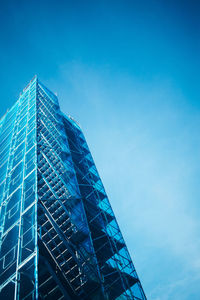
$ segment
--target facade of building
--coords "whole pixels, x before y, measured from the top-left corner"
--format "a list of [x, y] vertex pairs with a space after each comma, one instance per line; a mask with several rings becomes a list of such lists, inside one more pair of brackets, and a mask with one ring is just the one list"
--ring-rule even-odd
[[35, 77], [25, 89], [15, 104], [0, 120], [0, 299], [15, 300], [25, 299], [29, 300], [42, 299], [52, 300], [71, 299], [103, 300], [122, 299], [135, 299], [142, 300], [146, 298], [120, 231], [100, 178], [80, 127], [73, 119], [64, 115], [60, 110], [57, 97], [45, 87]]

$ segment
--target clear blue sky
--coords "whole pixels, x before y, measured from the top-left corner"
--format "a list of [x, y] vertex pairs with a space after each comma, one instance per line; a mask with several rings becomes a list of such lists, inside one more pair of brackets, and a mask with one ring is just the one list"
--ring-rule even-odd
[[200, 82], [199, 78], [200, 62], [200, 1], [155, 0], [75, 1], [21, 1], [0, 1], [0, 75], [1, 91], [0, 116], [16, 101], [20, 92], [35, 74], [48, 87], [58, 94], [62, 110], [71, 115], [80, 123], [84, 131], [98, 168], [147, 296], [149, 300], [187, 299], [200, 300], [200, 187], [199, 183], [200, 173]]

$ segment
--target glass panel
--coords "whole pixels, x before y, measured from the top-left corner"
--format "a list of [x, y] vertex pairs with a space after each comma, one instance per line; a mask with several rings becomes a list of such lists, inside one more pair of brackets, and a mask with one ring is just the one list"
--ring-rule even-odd
[[32, 206], [32, 207], [22, 215], [21, 224], [21, 256], [20, 261], [22, 262], [34, 252], [35, 248], [35, 206]]
[[[26, 299], [34, 299], [35, 295], [30, 291], [35, 289], [35, 270], [36, 266], [35, 253], [35, 235], [36, 231], [35, 214], [35, 206], [30, 207], [35, 200], [35, 191], [36, 173], [33, 172], [36, 153], [33, 141], [36, 135], [35, 129], [27, 136], [28, 119], [32, 128], [35, 124], [36, 85], [34, 81], [20, 97], [13, 109], [8, 112], [5, 118], [1, 123], [2, 128], [0, 138], [0, 177], [3, 181], [0, 187], [0, 197], [4, 189], [4, 201], [0, 201], [0, 220], [2, 231], [0, 238], [0, 299], [14, 299], [15, 285], [17, 286], [17, 300]], [[31, 109], [29, 111], [29, 99], [30, 95], [29, 90], [32, 87]], [[10, 281], [2, 290], [2, 287], [9, 278], [13, 278], [14, 283]], [[27, 150], [33, 148], [28, 152]]]

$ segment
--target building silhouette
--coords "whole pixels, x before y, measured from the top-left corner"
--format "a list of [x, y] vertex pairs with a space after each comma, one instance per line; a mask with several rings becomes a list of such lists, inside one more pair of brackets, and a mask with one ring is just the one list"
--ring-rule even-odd
[[0, 120], [0, 299], [14, 300], [25, 299], [29, 300], [40, 299], [54, 300], [69, 299], [105, 300], [120, 299], [135, 299], [142, 300], [146, 299], [140, 282], [118, 226], [108, 199], [82, 132], [76, 121], [61, 112], [56, 96], [34, 77], [24, 90], [15, 104]]

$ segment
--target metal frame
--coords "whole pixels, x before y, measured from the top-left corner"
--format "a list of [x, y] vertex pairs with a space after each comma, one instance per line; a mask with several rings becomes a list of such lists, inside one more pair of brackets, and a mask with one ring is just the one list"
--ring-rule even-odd
[[[83, 299], [92, 300], [132, 299], [145, 300], [146, 298], [108, 199], [90, 152], [80, 127], [73, 118], [65, 116], [60, 110], [57, 97], [39, 82], [36, 75], [24, 90], [19, 99], [13, 107], [0, 121], [0, 151], [7, 159], [7, 164], [0, 165], [0, 217], [1, 224], [0, 231], [0, 298], [8, 293], [10, 298], [15, 300], [28, 299], [36, 300], [40, 299]], [[16, 240], [15, 244], [8, 242]]]
[[[8, 163], [5, 175], [4, 191], [1, 197], [1, 220], [2, 228], [1, 232], [0, 273], [0, 296], [6, 294], [8, 298], [11, 297], [16, 300], [21, 299], [28, 299], [27, 297], [37, 298], [37, 261], [36, 218], [31, 218], [35, 215], [30, 213], [35, 206], [34, 212], [37, 212], [36, 190], [35, 186], [36, 182], [36, 176], [34, 176], [35, 180], [33, 195], [27, 207], [25, 202], [26, 198], [25, 194], [30, 174], [36, 171], [36, 150], [32, 158], [29, 157], [30, 151], [35, 148], [34, 141], [31, 147], [30, 140], [36, 141], [36, 87], [37, 81], [35, 77], [30, 83], [12, 109], [5, 115], [1, 121], [1, 137], [7, 128], [11, 128], [6, 147], [9, 147], [8, 159]], [[2, 263], [6, 256], [5, 251], [9, 254], [9, 249], [13, 246], [11, 241], [16, 241], [15, 246], [16, 250], [13, 257], [14, 263], [8, 264], [5, 271]], [[28, 162], [31, 162], [31, 169], [26, 167]], [[15, 207], [14, 213], [9, 213]], [[28, 282], [26, 288], [23, 284]], [[17, 155], [20, 148], [20, 156]], [[14, 284], [11, 289], [10, 284]], [[18, 139], [21, 135], [23, 138]], [[13, 179], [14, 173], [16, 177]]]

